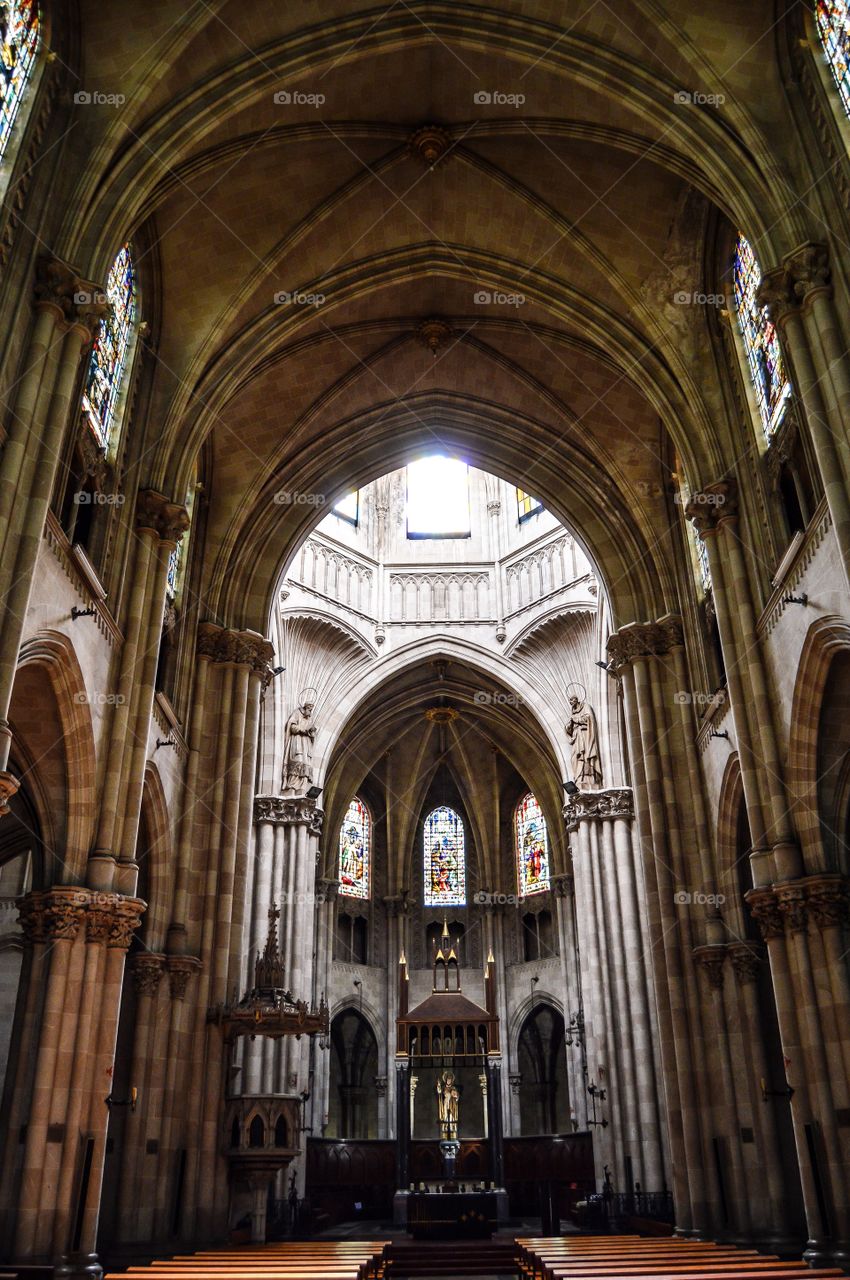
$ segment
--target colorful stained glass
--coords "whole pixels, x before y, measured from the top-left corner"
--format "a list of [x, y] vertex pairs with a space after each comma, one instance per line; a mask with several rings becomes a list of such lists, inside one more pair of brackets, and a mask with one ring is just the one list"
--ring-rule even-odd
[[168, 563], [166, 589], [169, 599], [173, 600], [176, 594], [178, 573], [180, 563], [182, 542], [178, 544], [170, 554]]
[[548, 890], [550, 885], [548, 834], [545, 819], [537, 799], [532, 793], [528, 793], [519, 803], [515, 812], [515, 844], [518, 874], [519, 893], [522, 897]]
[[129, 340], [135, 313], [135, 276], [130, 246], [126, 243], [118, 253], [108, 276], [106, 293], [109, 304], [109, 314], [102, 320], [95, 338], [90, 359], [87, 382], [83, 398], [83, 410], [101, 445], [108, 444], [124, 370]]
[[371, 820], [368, 810], [356, 796], [350, 804], [340, 830], [339, 857], [339, 894], [364, 899], [369, 899], [370, 857], [370, 834]]
[[767, 308], [757, 303], [757, 291], [762, 278], [760, 268], [749, 243], [743, 236], [739, 236], [735, 255], [734, 284], [737, 314], [766, 439], [770, 440], [783, 418], [791, 390], [785, 371], [778, 336], [774, 325], [769, 318]]
[[541, 502], [524, 491], [517, 487], [516, 491], [518, 511], [518, 518], [520, 523], [530, 516], [535, 514], [543, 510], [543, 506]]
[[707, 592], [711, 589], [711, 577], [708, 556], [708, 552], [704, 540], [699, 535], [693, 525], [690, 525], [691, 533], [693, 537], [703, 589]]
[[432, 811], [425, 820], [423, 836], [424, 860], [424, 900], [426, 906], [455, 905], [466, 905], [466, 895], [464, 830], [461, 818], [455, 811], [447, 806], [440, 806]]
[[850, 117], [850, 67], [847, 62], [850, 55], [850, 5], [846, 3], [829, 3], [825, 0], [816, 0], [816, 23], [826, 58], [839, 92], [845, 112]]
[[0, 159], [4, 155], [35, 60], [40, 34], [38, 6], [30, 0], [0, 2], [0, 75], [3, 79], [0, 88]]

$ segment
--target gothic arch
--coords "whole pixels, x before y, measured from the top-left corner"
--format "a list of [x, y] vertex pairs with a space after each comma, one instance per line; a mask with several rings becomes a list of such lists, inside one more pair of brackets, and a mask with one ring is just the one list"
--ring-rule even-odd
[[837, 615], [829, 615], [819, 619], [809, 628], [799, 662], [793, 698], [788, 759], [788, 787], [807, 874], [812, 874], [829, 869], [821, 824], [827, 817], [820, 812], [818, 788], [818, 738], [824, 695], [834, 661], [841, 655], [850, 652], [850, 625]]
[[[30, 761], [33, 792], [46, 842], [50, 842], [58, 861], [47, 879], [63, 883], [79, 883], [85, 880], [87, 856], [92, 843], [96, 813], [96, 758], [89, 698], [78, 659], [71, 641], [60, 632], [39, 632], [25, 642], [21, 650], [16, 688], [22, 685], [21, 674], [31, 669], [40, 669], [47, 673], [51, 700], [61, 729], [61, 754], [64, 766], [64, 778], [57, 792], [58, 777], [48, 786], [43, 778], [45, 757]], [[26, 744], [28, 736], [26, 727], [19, 727], [15, 735], [20, 747]], [[17, 717], [16, 699], [13, 691], [11, 718]], [[59, 833], [64, 826], [64, 846], [59, 848]], [[50, 750], [58, 750], [60, 743], [50, 743]], [[26, 711], [32, 715], [34, 708], [31, 704]]]

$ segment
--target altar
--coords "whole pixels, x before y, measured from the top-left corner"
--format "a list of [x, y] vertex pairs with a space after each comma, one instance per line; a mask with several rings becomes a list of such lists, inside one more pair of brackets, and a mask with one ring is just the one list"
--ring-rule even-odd
[[[507, 1217], [507, 1198], [503, 1183], [503, 1133], [501, 1099], [501, 1060], [494, 957], [488, 954], [484, 978], [485, 1002], [483, 1007], [462, 994], [456, 949], [444, 924], [441, 944], [434, 949], [432, 993], [414, 1008], [409, 1009], [409, 976], [404, 956], [400, 957], [396, 1054], [397, 1150], [394, 1220], [419, 1237], [442, 1238], [491, 1235], [499, 1220]], [[458, 1167], [463, 1145], [467, 1152], [472, 1138], [477, 1154], [475, 1172]], [[422, 1181], [422, 1158], [432, 1156], [427, 1179]], [[415, 1148], [420, 1159], [411, 1160]]]

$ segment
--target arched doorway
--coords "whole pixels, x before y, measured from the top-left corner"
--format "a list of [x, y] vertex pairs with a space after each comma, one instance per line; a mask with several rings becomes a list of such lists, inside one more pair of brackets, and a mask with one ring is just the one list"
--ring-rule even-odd
[[520, 1132], [522, 1136], [558, 1133], [565, 1133], [571, 1131], [569, 1096], [564, 1048], [564, 1021], [562, 1015], [550, 1005], [541, 1002], [530, 1012], [523, 1023], [518, 1037], [517, 1058], [521, 1078], [519, 1088]]
[[348, 1139], [378, 1138], [378, 1098], [374, 1080], [378, 1072], [378, 1047], [375, 1035], [366, 1018], [355, 1009], [351, 1008], [338, 1013], [331, 1023], [331, 1053], [328, 1122], [325, 1137]]

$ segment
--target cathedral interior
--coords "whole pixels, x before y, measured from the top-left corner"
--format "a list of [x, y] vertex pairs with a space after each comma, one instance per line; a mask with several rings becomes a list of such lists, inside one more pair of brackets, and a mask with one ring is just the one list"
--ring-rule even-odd
[[823, 0], [675, 3], [670, 0], [291, 0], [3, 1], [0, 25], [0, 1280], [97, 1280], [138, 1267], [171, 1279], [480, 1275], [770, 1278], [850, 1271], [850, 4]]

